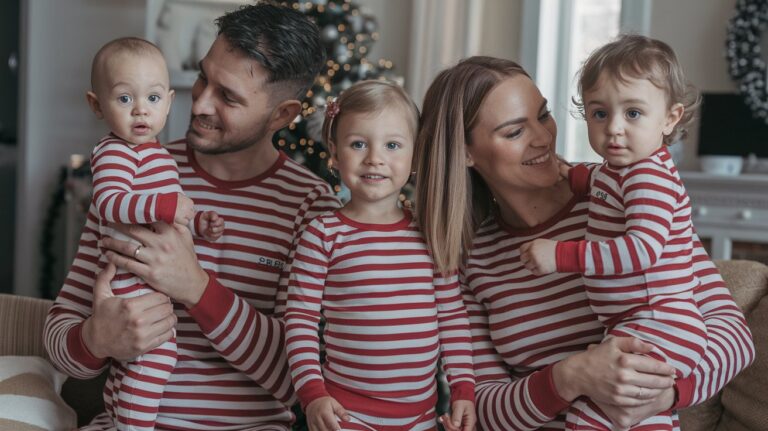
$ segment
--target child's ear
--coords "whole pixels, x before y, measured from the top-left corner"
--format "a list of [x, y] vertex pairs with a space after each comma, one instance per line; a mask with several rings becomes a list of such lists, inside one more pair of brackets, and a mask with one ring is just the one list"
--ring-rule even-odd
[[167, 116], [169, 115], [172, 104], [175, 98], [175, 90], [171, 89], [172, 90], [169, 90], [168, 96], [170, 99], [168, 105], [168, 109], [166, 113], [166, 117]]
[[680, 103], [676, 103], [670, 108], [668, 112], [665, 126], [663, 132], [664, 136], [670, 135], [675, 127], [681, 119], [683, 115], [685, 110], [684, 105]]
[[327, 143], [328, 147], [329, 154], [331, 158], [331, 159], [334, 163], [338, 163], [337, 152], [336, 146], [334, 142], [332, 141], [331, 141]]
[[286, 100], [277, 105], [272, 112], [269, 124], [269, 130], [273, 131], [273, 132], [281, 129], [287, 126], [298, 116], [301, 111], [301, 102], [297, 100], [294, 99], [290, 100]]
[[101, 109], [99, 101], [97, 97], [93, 91], [88, 91], [86, 94], [86, 98], [89, 105], [92, 111], [99, 119], [103, 119], [104, 117], [103, 113]]

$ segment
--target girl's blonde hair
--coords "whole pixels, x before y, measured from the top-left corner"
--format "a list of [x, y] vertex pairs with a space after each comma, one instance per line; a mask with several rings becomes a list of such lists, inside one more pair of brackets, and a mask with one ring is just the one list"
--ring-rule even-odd
[[512, 61], [490, 57], [476, 56], [461, 61], [456, 65], [441, 72], [434, 80], [426, 93], [422, 117], [414, 155], [417, 175], [415, 200], [417, 218], [435, 263], [439, 271], [445, 273], [458, 269], [462, 252], [466, 255], [477, 227], [490, 215], [493, 207], [493, 197], [487, 185], [477, 172], [466, 165], [466, 146], [471, 145], [470, 134], [477, 121], [478, 114], [487, 95], [501, 82], [508, 78], [520, 75], [529, 76], [521, 66]]
[[343, 116], [354, 113], [379, 113], [393, 106], [401, 108], [405, 116], [411, 136], [416, 137], [418, 128], [419, 109], [403, 88], [393, 82], [381, 80], [364, 80], [354, 84], [342, 92], [339, 97], [328, 105], [322, 131], [323, 139], [326, 145], [335, 144], [338, 123]]
[[696, 110], [700, 103], [700, 97], [696, 88], [687, 80], [672, 48], [662, 41], [639, 35], [621, 35], [616, 39], [592, 52], [578, 73], [578, 98], [574, 96], [573, 101], [581, 117], [586, 118], [584, 106], [584, 94], [594, 88], [602, 73], [623, 83], [627, 83], [627, 78], [646, 79], [666, 93], [667, 109], [678, 102], [684, 106], [683, 116], [669, 135], [664, 137], [663, 142], [668, 145], [687, 136], [687, 129], [694, 119]]

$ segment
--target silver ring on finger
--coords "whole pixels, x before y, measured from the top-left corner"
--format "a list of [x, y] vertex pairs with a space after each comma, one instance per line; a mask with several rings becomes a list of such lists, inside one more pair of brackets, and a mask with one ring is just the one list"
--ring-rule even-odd
[[142, 247], [144, 246], [140, 244], [136, 247], [136, 248], [134, 252], [133, 253], [133, 258], [137, 260], [138, 260], [139, 255]]
[[636, 397], [638, 399], [643, 399], [643, 387], [639, 387], [638, 390]]

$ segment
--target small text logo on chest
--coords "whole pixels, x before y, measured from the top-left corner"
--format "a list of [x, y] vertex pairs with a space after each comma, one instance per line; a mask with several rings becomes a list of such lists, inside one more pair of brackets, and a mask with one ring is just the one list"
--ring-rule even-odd
[[276, 259], [272, 259], [264, 257], [260, 257], [258, 262], [262, 265], [269, 266], [269, 267], [282, 268], [284, 264], [284, 262]]
[[608, 199], [608, 195], [607, 192], [597, 190], [594, 194], [595, 197], [605, 201], [606, 200]]

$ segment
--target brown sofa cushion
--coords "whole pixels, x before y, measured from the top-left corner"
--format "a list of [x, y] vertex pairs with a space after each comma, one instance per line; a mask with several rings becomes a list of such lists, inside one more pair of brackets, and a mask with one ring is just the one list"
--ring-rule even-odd
[[0, 429], [6, 430], [33, 431], [47, 430], [60, 431], [75, 429], [76, 419], [75, 411], [62, 400], [58, 393], [66, 376], [55, 370], [49, 362], [42, 358], [35, 356], [0, 356]]
[[756, 352], [755, 362], [749, 367], [737, 376], [724, 388], [721, 399], [724, 408], [724, 412], [718, 430], [768, 430], [768, 371], [768, 325], [766, 321], [768, 314], [768, 296], [764, 296], [757, 306], [747, 316], [747, 321], [752, 331]]
[[[764, 265], [755, 261], [732, 260], [721, 260], [715, 262], [735, 301], [747, 316], [768, 292], [768, 268]], [[720, 393], [699, 405], [680, 411], [681, 427], [683, 431], [695, 431], [734, 430], [743, 429], [727, 423], [736, 421], [729, 415], [727, 419], [723, 414], [724, 408], [721, 402], [722, 394]], [[764, 393], [768, 393], [768, 387], [759, 388], [753, 385], [752, 391], [763, 389]], [[748, 322], [753, 331], [756, 326], [756, 322]], [[749, 369], [741, 373], [742, 377]], [[764, 365], [760, 370], [767, 370]]]
[[[49, 300], [5, 294], [0, 294], [0, 356], [11, 355], [48, 357], [42, 342], [42, 334], [46, 315], [53, 302]], [[61, 397], [76, 411], [79, 425], [87, 424], [97, 414], [104, 411], [102, 392], [108, 371], [104, 371], [101, 376], [89, 380], [67, 379], [61, 390]], [[0, 430], [13, 428], [0, 425]]]

